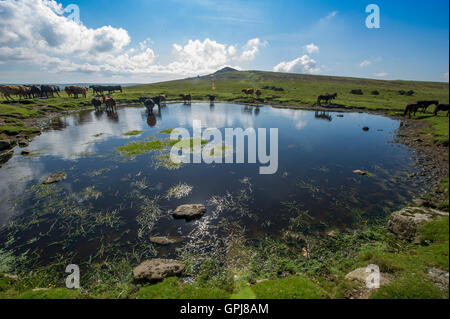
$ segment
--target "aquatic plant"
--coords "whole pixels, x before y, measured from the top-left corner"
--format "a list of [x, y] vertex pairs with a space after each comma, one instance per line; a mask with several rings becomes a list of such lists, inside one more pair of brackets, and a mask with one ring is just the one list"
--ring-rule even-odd
[[171, 187], [168, 191], [165, 197], [169, 200], [173, 198], [179, 199], [188, 196], [192, 191], [193, 187], [187, 184], [183, 183], [180, 182], [180, 183], [176, 185]]
[[143, 133], [143, 131], [139, 130], [133, 130], [128, 132], [127, 132], [122, 135], [127, 136], [134, 136], [139, 135]]

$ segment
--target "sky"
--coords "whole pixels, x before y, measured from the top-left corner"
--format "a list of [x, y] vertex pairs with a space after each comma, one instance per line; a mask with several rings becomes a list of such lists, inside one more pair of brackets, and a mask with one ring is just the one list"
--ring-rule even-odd
[[[228, 65], [240, 70], [256, 70], [397, 80], [411, 80], [449, 82], [449, 2], [442, 0], [425, 1], [373, 0], [362, 1], [300, 0], [269, 1], [265, 0], [126, 0], [0, 0], [0, 83], [149, 83], [209, 74]], [[369, 3], [379, 6], [380, 28], [367, 28], [366, 19], [371, 13], [365, 12]], [[73, 8], [75, 4], [79, 9], [79, 21]]]

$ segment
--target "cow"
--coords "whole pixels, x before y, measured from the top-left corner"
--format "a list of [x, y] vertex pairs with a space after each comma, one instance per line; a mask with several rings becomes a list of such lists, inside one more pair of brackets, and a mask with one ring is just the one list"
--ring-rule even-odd
[[449, 108], [450, 108], [449, 104], [438, 104], [440, 105], [436, 105], [434, 112], [434, 116], [437, 116], [438, 112], [441, 111], [447, 111], [447, 118], [449, 115]]
[[147, 109], [147, 111], [151, 114], [153, 113], [153, 109], [156, 104], [157, 104], [152, 98], [144, 97], [140, 97], [139, 100], [139, 102], [143, 103]]
[[108, 96], [102, 95], [103, 103], [105, 104], [106, 108], [106, 110], [115, 111], [117, 109], [117, 105], [116, 101], [112, 98]]
[[86, 87], [80, 86], [67, 86], [65, 89], [66, 92], [69, 97], [74, 94], [74, 98], [78, 98], [78, 95], [81, 94], [85, 99], [87, 96], [87, 91]]
[[91, 101], [92, 105], [94, 106], [96, 110], [100, 110], [101, 108], [102, 103], [100, 99], [96, 98], [93, 98]]
[[212, 104], [214, 102], [217, 96], [215, 95], [207, 95], [204, 97], [207, 97], [210, 101]]
[[190, 104], [192, 99], [192, 98], [191, 94], [180, 94], [180, 98], [181, 96], [185, 104]]
[[6, 100], [14, 100], [11, 96], [11, 95], [15, 95], [20, 96], [21, 94], [21, 89], [19, 86], [11, 85], [0, 85], [0, 93], [4, 96]]

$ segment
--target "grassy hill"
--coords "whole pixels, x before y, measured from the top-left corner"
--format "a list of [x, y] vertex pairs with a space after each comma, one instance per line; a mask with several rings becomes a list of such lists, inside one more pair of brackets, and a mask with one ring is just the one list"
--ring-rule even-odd
[[[315, 105], [318, 95], [326, 93], [339, 93], [335, 104], [345, 107], [358, 108], [402, 110], [407, 103], [419, 100], [437, 99], [442, 103], [449, 103], [449, 84], [436, 82], [390, 81], [342, 77], [281, 73], [258, 71], [238, 71], [228, 68], [212, 75], [159, 83], [129, 87], [124, 92], [123, 97], [168, 93], [170, 99], [178, 98], [180, 93], [191, 93], [194, 100], [203, 100], [207, 94], [216, 94], [219, 100], [231, 101], [236, 100], [244, 102], [253, 100], [245, 97], [240, 91], [244, 88], [251, 88], [260, 89], [263, 93], [261, 97], [266, 102], [274, 104], [305, 105]], [[363, 95], [350, 94], [350, 90], [362, 90]], [[407, 92], [411, 90], [415, 92], [412, 96], [402, 95], [399, 91]], [[216, 90], [212, 91], [212, 83], [214, 79]], [[374, 91], [378, 91], [378, 95], [371, 94]]]

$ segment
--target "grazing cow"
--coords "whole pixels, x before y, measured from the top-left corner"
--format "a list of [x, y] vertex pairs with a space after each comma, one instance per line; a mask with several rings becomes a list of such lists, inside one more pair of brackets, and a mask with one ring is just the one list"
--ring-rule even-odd
[[425, 113], [426, 109], [431, 105], [435, 105], [435, 106], [439, 105], [439, 101], [435, 100], [433, 101], [418, 101], [417, 103], [421, 104], [420, 105], [419, 109], [422, 109], [422, 113]]
[[209, 99], [212, 104], [215, 100], [217, 96], [215, 95], [206, 95], [205, 97], [209, 98]]
[[421, 104], [417, 102], [413, 102], [415, 103], [410, 103], [406, 105], [404, 113], [404, 116], [409, 115], [409, 118], [411, 118], [411, 112], [415, 116], [416, 113], [421, 106]]
[[254, 89], [250, 88], [246, 88], [248, 89], [244, 89], [240, 92], [247, 94], [245, 95], [253, 95], [254, 93]]
[[156, 104], [154, 100], [152, 98], [144, 97], [140, 97], [139, 100], [139, 102], [143, 103], [147, 109], [147, 111], [151, 114], [153, 113], [153, 109]]
[[328, 94], [318, 96], [317, 103], [320, 107], [322, 101], [325, 101], [326, 104], [329, 104], [329, 101], [337, 98], [337, 93], [331, 94], [326, 93]]
[[78, 95], [81, 94], [85, 99], [87, 96], [87, 91], [86, 87], [80, 86], [67, 86], [65, 89], [66, 92], [69, 97], [74, 94], [74, 98], [78, 98]]
[[106, 107], [106, 110], [114, 111], [117, 109], [117, 105], [116, 100], [108, 96], [102, 95], [103, 103], [104, 103]]
[[192, 94], [180, 94], [180, 98], [181, 96], [185, 104], [187, 104], [191, 103], [192, 98], [191, 95]]
[[19, 86], [11, 85], [1, 85], [0, 88], [0, 93], [8, 100], [15, 100], [10, 96], [13, 95], [21, 96], [21, 89]]
[[440, 105], [436, 105], [434, 112], [434, 115], [437, 116], [438, 112], [441, 111], [447, 111], [447, 116], [449, 116], [449, 111], [450, 105], [448, 104], [438, 104]]
[[93, 98], [91, 101], [92, 105], [94, 106], [96, 110], [100, 110], [101, 108], [102, 103], [100, 99], [96, 98]]

